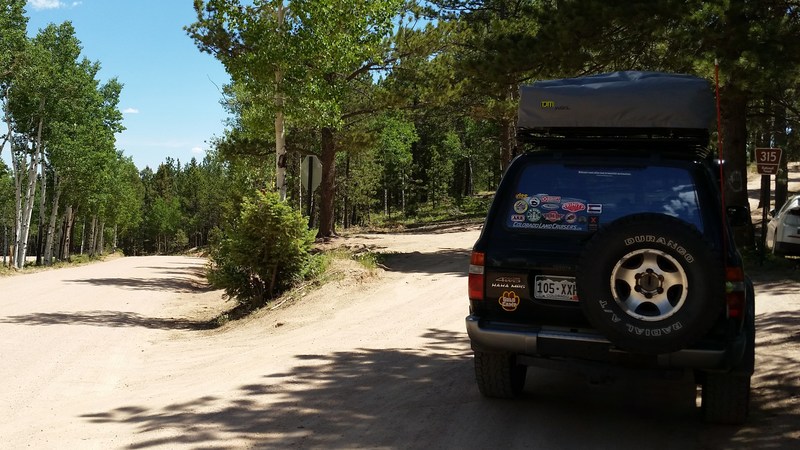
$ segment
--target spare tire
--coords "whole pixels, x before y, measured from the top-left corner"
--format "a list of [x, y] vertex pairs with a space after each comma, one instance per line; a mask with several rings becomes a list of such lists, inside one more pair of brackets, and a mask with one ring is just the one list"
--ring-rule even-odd
[[615, 345], [628, 351], [650, 354], [667, 353], [683, 349], [704, 335], [715, 322], [724, 304], [724, 272], [723, 265], [718, 255], [695, 227], [673, 217], [661, 214], [635, 214], [618, 219], [596, 233], [589, 241], [580, 258], [576, 282], [581, 307], [589, 322], [600, 331]]

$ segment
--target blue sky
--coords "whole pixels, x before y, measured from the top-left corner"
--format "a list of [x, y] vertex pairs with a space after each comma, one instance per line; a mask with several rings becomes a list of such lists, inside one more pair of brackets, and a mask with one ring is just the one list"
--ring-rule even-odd
[[83, 48], [83, 56], [101, 63], [100, 81], [115, 77], [124, 85], [119, 106], [124, 115], [124, 126], [128, 129], [117, 136], [117, 148], [132, 158], [139, 170], [149, 166], [154, 169], [169, 156], [186, 163], [193, 157], [202, 160], [211, 137], [223, 135], [226, 114], [219, 102], [222, 95], [218, 90], [230, 80], [222, 65], [212, 56], [199, 51], [182, 28], [196, 19], [190, 0], [27, 0], [28, 34], [33, 35], [50, 23], [72, 22]]

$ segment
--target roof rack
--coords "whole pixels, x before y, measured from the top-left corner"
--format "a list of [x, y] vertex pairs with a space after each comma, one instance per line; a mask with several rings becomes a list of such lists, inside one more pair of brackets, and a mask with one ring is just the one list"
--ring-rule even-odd
[[519, 141], [537, 147], [560, 150], [594, 149], [656, 151], [663, 153], [704, 158], [708, 156], [711, 150], [708, 146], [709, 142], [709, 131], [704, 129], [634, 128], [518, 128], [517, 137]]

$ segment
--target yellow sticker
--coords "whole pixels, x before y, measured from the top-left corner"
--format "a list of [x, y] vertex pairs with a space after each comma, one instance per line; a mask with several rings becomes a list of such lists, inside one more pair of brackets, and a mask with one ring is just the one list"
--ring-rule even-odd
[[504, 310], [510, 312], [515, 311], [518, 307], [520, 303], [520, 297], [513, 291], [504, 291], [502, 296], [499, 299], [499, 303]]

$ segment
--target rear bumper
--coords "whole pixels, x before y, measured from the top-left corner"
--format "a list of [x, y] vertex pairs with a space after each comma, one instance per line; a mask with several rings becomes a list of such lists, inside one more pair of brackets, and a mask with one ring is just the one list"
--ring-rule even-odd
[[566, 358], [597, 362], [605, 362], [635, 367], [666, 368], [684, 368], [714, 370], [724, 370], [733, 366], [735, 359], [740, 359], [744, 346], [744, 338], [741, 343], [735, 342], [726, 348], [696, 348], [686, 349], [671, 353], [655, 355], [643, 355], [630, 353], [616, 347], [602, 335], [588, 330], [577, 331], [563, 328], [544, 328], [536, 329], [505, 323], [483, 323], [476, 317], [471, 315], [466, 318], [466, 323], [473, 350], [510, 352], [518, 355], [536, 358]]
[[800, 256], [800, 241], [796, 242], [791, 242], [776, 240], [774, 244], [776, 253], [786, 255], [795, 255]]

